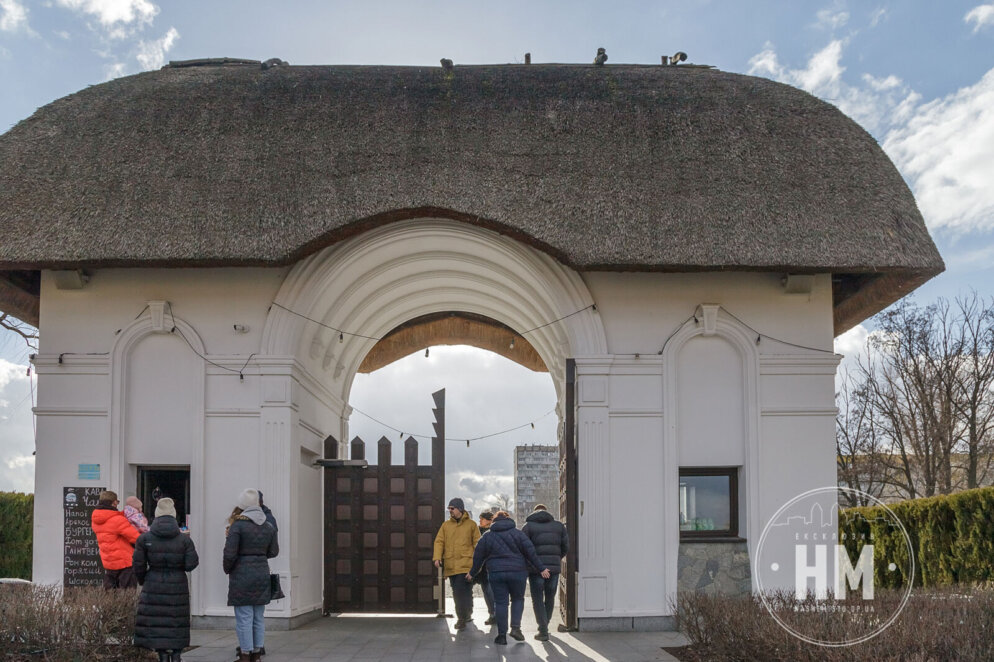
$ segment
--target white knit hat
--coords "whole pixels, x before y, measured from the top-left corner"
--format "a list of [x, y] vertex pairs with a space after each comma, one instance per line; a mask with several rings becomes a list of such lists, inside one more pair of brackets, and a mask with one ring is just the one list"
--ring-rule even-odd
[[162, 497], [157, 503], [154, 515], [155, 517], [166, 516], [176, 517], [176, 512], [173, 499], [166, 497]]
[[249, 488], [244, 490], [243, 490], [238, 499], [237, 506], [243, 510], [245, 510], [251, 507], [257, 507], [259, 504], [259, 495], [256, 489]]

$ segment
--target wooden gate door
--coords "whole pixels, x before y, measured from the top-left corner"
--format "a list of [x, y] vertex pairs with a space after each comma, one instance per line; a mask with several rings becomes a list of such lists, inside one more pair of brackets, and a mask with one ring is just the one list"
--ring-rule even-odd
[[564, 396], [564, 423], [560, 443], [560, 518], [566, 526], [570, 544], [560, 579], [559, 600], [562, 622], [568, 630], [577, 630], [577, 598], [578, 518], [578, 500], [577, 448], [575, 426], [575, 406], [576, 372], [574, 359], [566, 359], [566, 386]]
[[444, 389], [433, 394], [436, 436], [432, 438], [432, 464], [418, 466], [418, 441], [410, 436], [404, 443], [404, 465], [391, 465], [391, 440], [384, 437], [377, 443], [377, 465], [367, 465], [365, 442], [357, 437], [351, 441], [350, 459], [327, 458], [319, 462], [325, 466], [324, 506], [325, 510], [324, 612], [430, 613], [436, 611], [438, 590], [432, 559], [433, 543], [444, 504]]

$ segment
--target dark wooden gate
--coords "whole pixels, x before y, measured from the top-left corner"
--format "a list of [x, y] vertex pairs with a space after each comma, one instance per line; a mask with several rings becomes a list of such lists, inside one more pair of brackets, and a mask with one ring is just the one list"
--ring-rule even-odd
[[566, 526], [570, 545], [561, 576], [559, 590], [559, 600], [562, 622], [567, 629], [573, 630], [577, 629], [577, 597], [578, 519], [578, 503], [577, 444], [575, 428], [575, 407], [576, 371], [574, 359], [566, 359], [566, 384], [564, 396], [564, 423], [560, 443], [560, 511], [561, 519]]
[[357, 437], [351, 441], [351, 458], [326, 457], [321, 463], [325, 466], [324, 506], [325, 512], [324, 611], [329, 612], [431, 613], [437, 609], [438, 586], [432, 560], [433, 541], [444, 507], [444, 389], [434, 393], [435, 435], [432, 439], [432, 464], [418, 466], [418, 441], [410, 436], [404, 442], [404, 465], [391, 464], [392, 442], [384, 437], [377, 443], [377, 465], [369, 466], [366, 461], [366, 443]]

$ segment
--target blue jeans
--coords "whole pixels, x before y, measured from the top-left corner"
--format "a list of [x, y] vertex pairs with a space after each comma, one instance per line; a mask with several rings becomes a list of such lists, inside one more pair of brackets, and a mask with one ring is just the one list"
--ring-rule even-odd
[[265, 605], [234, 606], [236, 627], [235, 627], [240, 649], [245, 653], [253, 652], [264, 646], [265, 629], [264, 624], [264, 617]]
[[493, 591], [497, 624], [498, 634], [505, 635], [508, 630], [508, 604], [510, 596], [511, 614], [510, 623], [513, 628], [520, 627], [524, 606], [524, 593], [528, 575], [526, 571], [514, 572], [499, 572], [489, 571], [489, 582]]
[[560, 574], [552, 573], [549, 579], [545, 579], [539, 574], [530, 574], [528, 578], [533, 608], [540, 632], [547, 632], [549, 623], [554, 613], [554, 605]]

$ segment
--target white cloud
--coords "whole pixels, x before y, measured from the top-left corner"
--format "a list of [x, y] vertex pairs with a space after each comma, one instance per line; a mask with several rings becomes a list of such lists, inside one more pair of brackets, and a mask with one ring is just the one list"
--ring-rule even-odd
[[839, 336], [835, 339], [834, 346], [835, 353], [844, 355], [836, 371], [835, 384], [836, 391], [840, 390], [846, 375], [856, 370], [861, 360], [865, 360], [867, 353], [867, 341], [871, 334], [868, 328], [862, 324], [860, 324]]
[[477, 515], [485, 509], [495, 505], [498, 494], [505, 494], [511, 497], [513, 502], [514, 479], [512, 474], [492, 473], [482, 474], [471, 471], [461, 471], [447, 477], [447, 495], [458, 496], [463, 499], [467, 509]]
[[900, 87], [902, 80], [894, 75], [890, 75], [884, 78], [877, 78], [869, 74], [863, 74], [862, 79], [872, 88], [877, 91], [885, 91]]
[[978, 32], [981, 28], [994, 25], [994, 3], [980, 5], [970, 10], [964, 17], [965, 23], [974, 23], [973, 32]]
[[943, 254], [950, 269], [954, 267], [967, 269], [986, 270], [994, 268], [994, 245], [979, 247], [960, 252]]
[[140, 42], [137, 57], [142, 70], [146, 71], [161, 68], [166, 62], [166, 55], [173, 46], [179, 37], [178, 31], [172, 26], [164, 36], [157, 40]]
[[975, 84], [915, 108], [905, 123], [887, 132], [883, 147], [905, 176], [910, 180], [926, 222], [932, 228], [945, 228], [958, 232], [978, 230], [994, 230], [994, 164], [994, 68]]
[[105, 66], [105, 80], [108, 81], [126, 74], [126, 65], [121, 62], [116, 62]]
[[869, 24], [871, 28], [875, 27], [883, 20], [887, 17], [888, 13], [887, 9], [885, 7], [881, 7], [871, 12], [870, 17]]
[[792, 69], [781, 63], [773, 46], [769, 44], [749, 61], [749, 73], [762, 75], [797, 86], [834, 104], [873, 134], [883, 137], [882, 146], [911, 184], [926, 222], [931, 229], [946, 228], [958, 233], [994, 228], [994, 151], [994, 68], [978, 82], [949, 95], [923, 104], [921, 96], [895, 75], [877, 77], [864, 73], [855, 86], [842, 79], [846, 69], [842, 64], [845, 41], [834, 39], [810, 58], [803, 68]]
[[[476, 513], [492, 504], [497, 493], [513, 495], [513, 452], [516, 445], [539, 444], [552, 445], [557, 443], [558, 418], [553, 414], [543, 417], [557, 404], [552, 378], [546, 373], [533, 372], [493, 353], [465, 346], [433, 346], [427, 359], [422, 350], [372, 373], [357, 375], [349, 400], [350, 404], [390, 426], [414, 434], [431, 434], [433, 417], [431, 393], [446, 388], [446, 501], [457, 496], [465, 500], [467, 508]], [[402, 463], [402, 447], [398, 433], [354, 412], [349, 421], [349, 437], [358, 436], [366, 441], [367, 455], [375, 460], [377, 441], [384, 435], [393, 443], [393, 463]], [[430, 463], [430, 441], [418, 438], [420, 464]], [[522, 429], [465, 444], [465, 437], [477, 437], [523, 425]], [[536, 423], [534, 430], [527, 424], [532, 420]]]
[[880, 79], [867, 75], [863, 77], [865, 85], [861, 87], [847, 84], [842, 77], [846, 70], [842, 63], [842, 55], [845, 42], [840, 39], [834, 39], [812, 56], [804, 68], [792, 69], [781, 64], [773, 45], [768, 43], [761, 52], [749, 59], [749, 73], [768, 77], [800, 88], [836, 105], [841, 110], [872, 132], [884, 129], [894, 121], [898, 114], [908, 114], [907, 106], [916, 104], [919, 97], [896, 76], [888, 76]]
[[869, 331], [864, 325], [860, 324], [847, 331], [835, 339], [834, 346], [835, 352], [839, 353], [847, 357], [852, 357], [858, 355], [865, 347], [866, 341], [869, 336]]
[[913, 91], [899, 78], [893, 75], [878, 78], [865, 73], [862, 77], [863, 86], [847, 84], [843, 78], [846, 68], [841, 64], [846, 41], [836, 39], [814, 54], [804, 68], [792, 69], [780, 63], [773, 45], [768, 43], [761, 52], [749, 60], [749, 73], [764, 76], [793, 85], [832, 103], [871, 132], [883, 132], [896, 122], [905, 121], [920, 99], [920, 95]]
[[32, 492], [34, 484], [34, 444], [29, 379], [27, 375], [27, 365], [22, 365], [0, 358], [0, 491], [13, 491]]
[[159, 11], [159, 7], [148, 0], [57, 0], [57, 5], [94, 17], [110, 38], [122, 38], [128, 36], [135, 28], [139, 29], [151, 23]]
[[847, 24], [850, 16], [848, 12], [843, 10], [824, 9], [817, 12], [816, 16], [818, 26], [826, 29], [833, 30], [843, 27]]
[[16, 32], [22, 30], [30, 32], [30, 28], [28, 25], [28, 9], [18, 0], [0, 0], [0, 31], [7, 32]]

